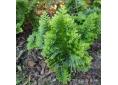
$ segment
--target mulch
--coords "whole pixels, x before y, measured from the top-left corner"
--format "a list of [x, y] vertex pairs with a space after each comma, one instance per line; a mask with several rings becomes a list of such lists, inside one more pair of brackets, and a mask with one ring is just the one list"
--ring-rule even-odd
[[[27, 40], [26, 42], [27, 35], [25, 35], [21, 34], [17, 36], [17, 38], [16, 43], [17, 41], [16, 50], [16, 66], [17, 80], [20, 80], [18, 84], [16, 85], [62, 85], [57, 79], [56, 81], [56, 77], [54, 73], [49, 70], [40, 53], [41, 51], [37, 49], [33, 50], [29, 52], [28, 52], [26, 48], [26, 44]], [[84, 73], [76, 72], [77, 73], [72, 73], [72, 80], [67, 84], [70, 85], [101, 85], [101, 58], [100, 51], [101, 47], [100, 40], [96, 40], [96, 42], [92, 45], [90, 50], [89, 51], [90, 55], [92, 55], [93, 59], [92, 63], [92, 67], [88, 72]]]

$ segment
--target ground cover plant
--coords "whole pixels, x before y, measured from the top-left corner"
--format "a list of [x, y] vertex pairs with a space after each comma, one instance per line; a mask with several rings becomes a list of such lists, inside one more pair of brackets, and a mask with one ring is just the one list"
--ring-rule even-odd
[[[86, 72], [90, 70], [92, 62], [92, 58], [93, 59], [88, 50], [90, 49], [92, 44], [94, 44], [95, 40], [99, 39], [100, 37], [100, 1], [98, 0], [94, 0], [90, 2], [87, 2], [90, 0], [68, 0], [64, 2], [65, 1], [59, 1], [57, 0], [58, 3], [54, 4], [54, 2], [48, 9], [46, 6], [46, 0], [43, 1], [45, 2], [38, 1], [38, 6], [40, 3], [40, 7], [42, 7], [42, 2], [43, 4], [44, 9], [40, 9], [41, 13], [37, 16], [34, 11], [36, 10], [35, 6], [37, 5], [37, 0], [32, 0], [32, 3], [27, 0], [22, 0], [24, 1], [17, 0], [17, 13], [16, 11], [17, 17], [16, 30], [17, 34], [23, 32], [23, 26], [25, 21], [26, 23], [26, 19], [30, 19], [33, 29], [32, 27], [32, 32], [27, 39], [26, 48], [31, 53], [34, 49], [38, 49], [43, 57], [44, 61], [47, 65], [50, 71], [55, 73], [57, 79], [63, 84], [67, 84], [71, 81], [73, 72]], [[22, 6], [23, 8], [20, 7]]]

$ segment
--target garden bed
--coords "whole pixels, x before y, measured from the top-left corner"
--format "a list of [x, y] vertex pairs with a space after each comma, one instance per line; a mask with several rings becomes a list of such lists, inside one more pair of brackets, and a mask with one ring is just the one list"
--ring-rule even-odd
[[[45, 63], [43, 58], [40, 54], [40, 50], [33, 50], [32, 52], [28, 52], [26, 49], [26, 40], [24, 36], [19, 36], [17, 39], [17, 45], [16, 50], [17, 56], [16, 60], [17, 68], [16, 67], [17, 71], [17, 80], [18, 84], [16, 85], [29, 85], [27, 84], [34, 85], [63, 85], [59, 83], [56, 79], [56, 77], [54, 73], [50, 71], [46, 65], [46, 63]], [[71, 73], [74, 75], [72, 75], [73, 77], [71, 81], [70, 81], [68, 85], [101, 85], [101, 64], [100, 47], [100, 40], [97, 40], [93, 45], [90, 50], [90, 54], [92, 55], [93, 59], [92, 63], [92, 67], [89, 71], [85, 73], [81, 73], [77, 72], [75, 73]]]

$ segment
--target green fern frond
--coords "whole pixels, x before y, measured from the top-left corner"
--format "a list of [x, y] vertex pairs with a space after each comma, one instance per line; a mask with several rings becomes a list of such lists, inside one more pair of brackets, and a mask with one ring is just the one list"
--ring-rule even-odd
[[17, 0], [16, 3], [16, 25], [17, 23], [16, 28], [16, 32], [19, 33], [23, 31], [22, 27], [22, 23], [23, 24], [25, 19], [25, 15], [28, 10], [27, 6], [28, 8], [28, 0]]
[[27, 40], [28, 44], [27, 42], [27, 49], [30, 50], [36, 48], [40, 47], [39, 46], [40, 41], [39, 38], [40, 40], [39, 33], [37, 32], [33, 32], [32, 35], [31, 34]]
[[40, 40], [39, 45], [39, 49], [42, 49], [43, 47], [44, 41], [44, 37], [45, 33], [49, 30], [49, 21], [50, 19], [47, 13], [45, 12], [40, 18], [39, 22], [40, 26], [38, 28]]
[[37, 32], [33, 31], [35, 32], [33, 34], [29, 36], [27, 46], [28, 50], [34, 49], [35, 48], [42, 49], [43, 47], [44, 41], [44, 37], [45, 33], [49, 30], [48, 24], [49, 20], [49, 18], [47, 14], [48, 13], [44, 13], [40, 18], [39, 21], [39, 25], [37, 29]]
[[77, 29], [80, 31], [81, 35], [81, 39], [89, 43], [93, 42], [100, 34], [100, 15], [96, 13], [91, 13], [91, 14], [87, 16], [86, 20], [84, 21], [82, 25], [80, 25], [80, 28], [82, 29]]

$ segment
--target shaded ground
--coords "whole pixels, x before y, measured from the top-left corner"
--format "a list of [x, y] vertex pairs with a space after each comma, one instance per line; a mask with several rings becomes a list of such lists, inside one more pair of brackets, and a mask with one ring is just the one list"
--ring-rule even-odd
[[[20, 35], [18, 36], [17, 37], [17, 41], [16, 54], [17, 52], [16, 57], [16, 61], [17, 67], [16, 65], [17, 79], [17, 85], [63, 85], [57, 81], [55, 76], [54, 73], [50, 72], [46, 65], [46, 64], [43, 59], [41, 55], [40, 54], [40, 50], [34, 50], [31, 52], [29, 52], [27, 51], [25, 45], [26, 47], [26, 39], [27, 35], [26, 34], [25, 37], [23, 37]], [[101, 66], [100, 49], [100, 40], [99, 40], [95, 42], [91, 48], [89, 52], [91, 53], [89, 54], [93, 56], [92, 67], [89, 72], [83, 73], [73, 73], [72, 76], [72, 80], [67, 84], [70, 85], [101, 85]], [[22, 35], [24, 36], [23, 34]]]

